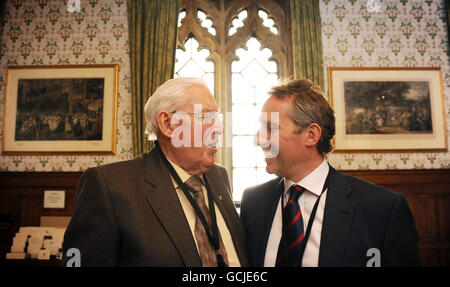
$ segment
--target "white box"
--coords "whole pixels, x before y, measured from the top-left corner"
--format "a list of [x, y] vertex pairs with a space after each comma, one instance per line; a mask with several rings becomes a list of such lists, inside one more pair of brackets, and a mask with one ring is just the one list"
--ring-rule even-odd
[[6, 255], [6, 259], [25, 259], [26, 257], [26, 253], [22, 253], [24, 252], [20, 253], [7, 253]]
[[45, 235], [43, 230], [39, 227], [35, 227], [31, 228], [29, 232], [31, 233], [29, 235], [32, 237], [42, 237], [43, 239], [44, 235]]
[[16, 234], [14, 238], [14, 239], [18, 240], [22, 240], [26, 241], [28, 239], [28, 235], [27, 234], [19, 233], [21, 232], [17, 233]]
[[28, 245], [39, 246], [39, 248], [41, 248], [43, 243], [43, 238], [31, 237], [28, 241]]
[[27, 241], [27, 239], [21, 238], [19, 238], [15, 237], [14, 239], [13, 237], [13, 241], [12, 245], [19, 246], [23, 246], [24, 248]]
[[58, 242], [54, 240], [50, 240], [48, 239], [44, 241], [44, 249], [50, 250], [51, 255], [56, 255], [60, 248]]
[[19, 245], [21, 246], [16, 245], [12, 245], [11, 248], [10, 252], [13, 253], [23, 253], [25, 248], [25, 245]]
[[50, 250], [44, 249], [40, 249], [37, 258], [39, 260], [49, 260], [50, 258]]
[[42, 233], [43, 231], [44, 236], [54, 236], [56, 229], [57, 228], [51, 227], [41, 227]]
[[66, 228], [56, 228], [55, 231], [54, 235], [58, 237], [59, 237], [63, 238], [66, 230]]
[[31, 227], [20, 227], [18, 234], [23, 234], [23, 235], [28, 237], [28, 235], [31, 235]]
[[31, 257], [32, 258], [36, 259], [42, 246], [40, 245], [28, 245], [27, 251], [28, 255], [29, 253]]
[[27, 252], [30, 256], [30, 258], [35, 259], [39, 258], [38, 257], [38, 255], [40, 250], [41, 249], [37, 250], [38, 249]]

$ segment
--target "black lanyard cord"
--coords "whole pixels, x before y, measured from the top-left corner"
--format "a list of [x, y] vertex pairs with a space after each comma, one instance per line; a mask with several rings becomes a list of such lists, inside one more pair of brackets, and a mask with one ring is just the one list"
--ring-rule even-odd
[[196, 193], [192, 188], [183, 183], [181, 179], [162, 151], [160, 147], [158, 142], [156, 140], [156, 147], [163, 161], [168, 169], [170, 173], [177, 183], [182, 190], [203, 225], [208, 238], [215, 251], [217, 259], [217, 263], [219, 267], [227, 267], [220, 252], [220, 243], [217, 222], [215, 208], [214, 204], [214, 200], [210, 190], [210, 187], [205, 175], [202, 176], [206, 187], [208, 198], [209, 209], [212, 223], [210, 228], [203, 213], [195, 200], [192, 196], [190, 191]]
[[[309, 219], [307, 227], [304, 238], [301, 243], [300, 250], [300, 261], [303, 257], [303, 256], [309, 237], [315, 217], [319, 202], [322, 195], [328, 187], [329, 181], [329, 175], [330, 173], [328, 172], [323, 188], [318, 198], [315, 203]], [[285, 215], [283, 211], [284, 209], [284, 186], [282, 185], [281, 195], [282, 217], [282, 222], [285, 222], [284, 217]], [[282, 238], [283, 236], [285, 231], [283, 225], [282, 230]]]

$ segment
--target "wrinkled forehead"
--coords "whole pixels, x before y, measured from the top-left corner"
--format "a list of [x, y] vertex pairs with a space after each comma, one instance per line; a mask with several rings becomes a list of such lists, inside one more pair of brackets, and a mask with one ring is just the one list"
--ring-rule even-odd
[[208, 88], [204, 86], [198, 85], [194, 85], [186, 89], [187, 95], [190, 99], [188, 103], [193, 109], [194, 105], [201, 105], [202, 110], [205, 111], [217, 111], [217, 105], [215, 100], [212, 94]]

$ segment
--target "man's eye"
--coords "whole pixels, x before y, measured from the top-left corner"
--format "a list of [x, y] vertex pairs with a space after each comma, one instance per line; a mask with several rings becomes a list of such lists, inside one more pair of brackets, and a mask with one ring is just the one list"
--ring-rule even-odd
[[267, 131], [270, 133], [273, 133], [278, 131], [279, 127], [275, 125], [270, 125], [267, 127]]

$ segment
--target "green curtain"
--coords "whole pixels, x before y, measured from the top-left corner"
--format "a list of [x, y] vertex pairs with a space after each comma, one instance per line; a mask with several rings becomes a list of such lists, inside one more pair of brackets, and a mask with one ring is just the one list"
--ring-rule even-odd
[[133, 131], [133, 153], [135, 156], [150, 150], [154, 147], [154, 142], [149, 142], [145, 133], [145, 115], [144, 108], [147, 101], [159, 85], [173, 77], [176, 47], [178, 14], [180, 7], [180, 0], [166, 0], [162, 1], [146, 0], [131, 0], [127, 2], [131, 74], [132, 107]]
[[324, 90], [324, 81], [323, 60], [322, 43], [321, 22], [319, 4], [319, 0], [290, 0], [293, 49], [294, 71], [294, 75], [295, 79], [306, 78], [321, 86], [322, 90]]

